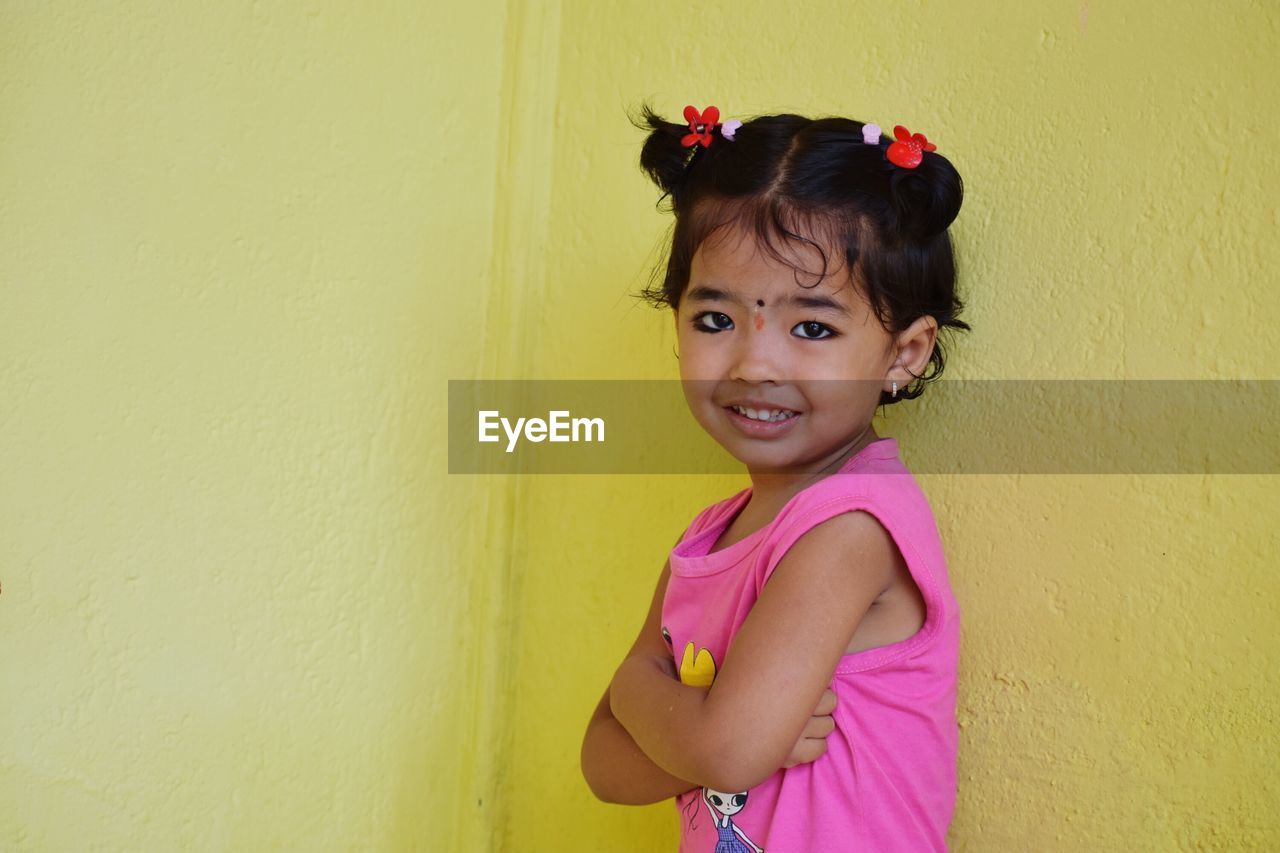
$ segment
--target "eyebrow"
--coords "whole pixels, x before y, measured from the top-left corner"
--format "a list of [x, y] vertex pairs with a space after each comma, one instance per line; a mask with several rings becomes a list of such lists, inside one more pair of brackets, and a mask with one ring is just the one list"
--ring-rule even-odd
[[[782, 304], [837, 313], [846, 316], [851, 316], [849, 309], [842, 303], [826, 295], [804, 295], [792, 294], [780, 301]], [[686, 298], [693, 301], [704, 302], [725, 301], [745, 307], [743, 301], [736, 295], [712, 286], [699, 285], [690, 289], [686, 294]]]

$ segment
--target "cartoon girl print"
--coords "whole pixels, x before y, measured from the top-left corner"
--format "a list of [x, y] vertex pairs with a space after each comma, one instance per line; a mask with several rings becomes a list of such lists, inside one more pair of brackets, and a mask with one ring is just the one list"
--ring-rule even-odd
[[703, 799], [707, 806], [717, 833], [716, 853], [763, 853], [763, 849], [755, 844], [732, 820], [732, 816], [737, 814], [745, 807], [748, 797], [747, 791], [730, 794], [703, 787], [702, 792]]

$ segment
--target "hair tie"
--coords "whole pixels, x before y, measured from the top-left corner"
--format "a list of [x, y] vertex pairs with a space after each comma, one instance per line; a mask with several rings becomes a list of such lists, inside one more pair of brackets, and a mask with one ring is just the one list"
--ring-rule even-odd
[[683, 114], [690, 131], [680, 139], [683, 147], [691, 147], [699, 144], [704, 148], [709, 147], [714, 139], [713, 132], [716, 127], [720, 127], [720, 135], [727, 140], [734, 141], [736, 132], [742, 125], [741, 121], [731, 120], [722, 124], [719, 121], [720, 113], [717, 107], [709, 106], [700, 112], [692, 105], [686, 105]]
[[886, 156], [890, 162], [900, 167], [908, 169], [915, 169], [922, 161], [924, 151], [932, 152], [936, 150], [936, 146], [929, 142], [924, 134], [918, 133], [912, 134], [904, 126], [898, 125], [893, 128], [896, 139], [887, 149]]

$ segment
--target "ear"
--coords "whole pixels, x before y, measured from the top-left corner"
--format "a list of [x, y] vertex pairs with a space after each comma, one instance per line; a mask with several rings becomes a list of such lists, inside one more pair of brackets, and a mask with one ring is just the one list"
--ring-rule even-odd
[[938, 328], [937, 321], [928, 314], [917, 319], [906, 329], [896, 336], [894, 344], [897, 352], [885, 379], [897, 381], [899, 389], [903, 388], [923, 373], [928, 364], [935, 345]]

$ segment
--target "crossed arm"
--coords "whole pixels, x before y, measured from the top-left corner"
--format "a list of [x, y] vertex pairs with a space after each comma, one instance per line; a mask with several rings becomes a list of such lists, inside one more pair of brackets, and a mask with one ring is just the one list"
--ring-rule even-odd
[[890, 533], [869, 513], [848, 511], [809, 529], [783, 557], [735, 638], [710, 689], [680, 684], [669, 650], [660, 636], [661, 605], [671, 569], [664, 567], [644, 628], [614, 677], [589, 725], [582, 752], [583, 772], [596, 795], [611, 802], [653, 803], [702, 785], [721, 791], [746, 791], [789, 762], [805, 736], [838, 662], [870, 604], [892, 583], [895, 549]]
[[[701, 785], [670, 774], [651, 760], [614, 716], [611, 710], [611, 695], [615, 685], [611, 682], [597, 706], [588, 726], [581, 753], [582, 771], [592, 791], [598, 798], [607, 802], [636, 805], [660, 802]], [[670, 659], [670, 653], [661, 636], [661, 610], [670, 571], [669, 562], [663, 569], [643, 627], [624, 661], [635, 657], [647, 660]], [[669, 669], [678, 684], [678, 678], [672, 661]]]

